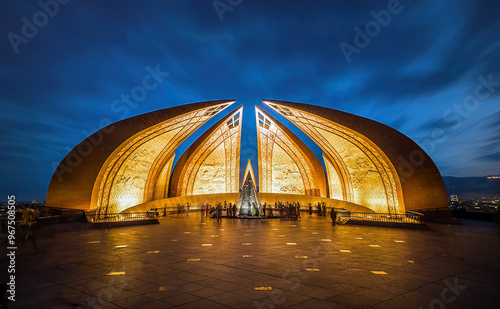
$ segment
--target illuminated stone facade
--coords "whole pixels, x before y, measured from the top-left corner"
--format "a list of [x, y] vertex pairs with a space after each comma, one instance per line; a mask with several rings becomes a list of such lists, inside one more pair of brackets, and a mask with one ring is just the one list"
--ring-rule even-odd
[[171, 191], [170, 197], [222, 193], [238, 193], [239, 171], [239, 159], [240, 149], [242, 108], [240, 107], [228, 117], [220, 121], [213, 126], [194, 143], [184, 154], [179, 160], [173, 173]]
[[[125, 119], [103, 128], [83, 141], [68, 154], [57, 168], [49, 185], [46, 206], [91, 210], [101, 213], [112, 213], [175, 205], [179, 203], [213, 203], [223, 200], [235, 202], [239, 192], [240, 144], [242, 133], [242, 106], [229, 112], [208, 129], [177, 159], [175, 153], [179, 145], [214, 116], [225, 110], [234, 100], [195, 103], [169, 108]], [[447, 206], [447, 198], [442, 179], [437, 168], [427, 154], [413, 141], [396, 130], [372, 120], [328, 108], [300, 103], [266, 100], [266, 109], [276, 111], [309, 136], [323, 151], [321, 163], [317, 157], [291, 130], [262, 109], [256, 108], [259, 175], [259, 189], [262, 200], [271, 205], [275, 199], [293, 200], [308, 203], [324, 202], [331, 205], [341, 205], [354, 211], [361, 209], [385, 213], [402, 213], [408, 210], [443, 207]]]
[[259, 191], [265, 193], [278, 193], [322, 196], [326, 196], [325, 178], [322, 166], [315, 156], [304, 143], [299, 140], [292, 132], [285, 128], [269, 115], [262, 110], [256, 107], [256, 115], [258, 134], [259, 164]]
[[[370, 141], [360, 134], [327, 119], [298, 110], [278, 105], [268, 104], [310, 136], [325, 152], [326, 163], [329, 179], [331, 198], [343, 199], [350, 202], [369, 207], [377, 212], [388, 212], [396, 213], [400, 212], [395, 179], [391, 168], [388, 164], [382, 152], [377, 149]], [[342, 198], [340, 198], [340, 190], [342, 190]]]
[[121, 150], [113, 155], [114, 159], [106, 168], [99, 192], [97, 206], [100, 210], [115, 213], [150, 200], [149, 196], [154, 195], [153, 189], [157, 183], [156, 181], [164, 165], [165, 160], [172, 155], [173, 151], [180, 143], [214, 115], [226, 106], [219, 106], [189, 113], [180, 117], [168, 120], [140, 134], [123, 146]]
[[80, 145], [74, 148], [60, 165], [56, 171], [49, 187], [47, 198], [47, 205], [71, 208], [90, 209], [97, 209], [101, 213], [111, 213], [120, 212], [130, 207], [160, 198], [165, 198], [168, 191], [170, 173], [174, 155], [174, 151], [183, 141], [208, 120], [235, 101], [213, 101], [192, 104], [158, 111], [126, 119], [111, 125], [99, 131], [80, 144], [95, 140], [101, 141], [96, 149], [76, 164], [70, 168], [69, 172], [62, 174], [68, 168], [64, 162], [71, 162], [69, 158], [76, 157]]
[[[438, 171], [434, 164], [421, 148], [412, 141], [395, 130], [381, 124], [358, 116], [320, 107], [297, 103], [277, 101], [263, 101], [293, 123], [323, 149], [323, 155], [327, 172], [330, 198], [339, 199], [367, 207], [377, 212], [390, 213], [403, 213], [409, 209], [409, 203], [414, 204], [416, 200], [426, 200], [427, 205], [420, 205], [421, 208], [437, 204], [442, 206], [446, 196], [443, 183]], [[425, 161], [425, 169], [414, 169], [414, 174], [404, 179], [407, 191], [413, 194], [404, 197], [401, 168], [396, 169], [396, 165], [412, 155], [411, 151], [420, 155]], [[436, 187], [427, 187], [425, 191], [416, 192], [417, 187], [411, 188], [407, 185], [410, 181], [421, 186], [422, 177], [435, 183]], [[422, 196], [423, 192], [435, 196], [437, 200], [429, 200]], [[381, 145], [386, 149], [387, 153], [382, 150]], [[380, 140], [379, 144], [373, 140]], [[421, 175], [427, 173], [432, 175]]]

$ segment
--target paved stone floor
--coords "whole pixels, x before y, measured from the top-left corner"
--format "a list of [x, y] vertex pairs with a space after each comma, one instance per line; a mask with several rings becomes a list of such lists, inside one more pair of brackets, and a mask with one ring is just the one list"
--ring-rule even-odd
[[[350, 226], [332, 226], [327, 219], [307, 216], [300, 221], [224, 219], [221, 224], [207, 218], [202, 224], [199, 216], [192, 214], [188, 217], [160, 218], [160, 225], [153, 225], [58, 233], [50, 237], [40, 235], [38, 239], [39, 253], [30, 255], [26, 246], [19, 248], [17, 257], [16, 302], [8, 304], [11, 308], [283, 308], [500, 308], [500, 229], [491, 223], [464, 221], [464, 225], [429, 225], [429, 230], [412, 230], [376, 227]], [[256, 287], [271, 287], [273, 290], [255, 290]], [[7, 261], [2, 257], [2, 270]]]

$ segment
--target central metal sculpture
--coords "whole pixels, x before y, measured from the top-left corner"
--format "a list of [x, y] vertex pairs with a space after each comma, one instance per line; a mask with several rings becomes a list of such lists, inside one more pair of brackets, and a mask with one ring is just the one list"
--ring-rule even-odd
[[238, 198], [237, 205], [238, 213], [240, 218], [260, 218], [262, 214], [262, 208], [257, 192], [255, 184], [255, 179], [253, 171], [251, 164], [249, 159], [246, 167], [244, 175], [244, 180], [241, 191]]

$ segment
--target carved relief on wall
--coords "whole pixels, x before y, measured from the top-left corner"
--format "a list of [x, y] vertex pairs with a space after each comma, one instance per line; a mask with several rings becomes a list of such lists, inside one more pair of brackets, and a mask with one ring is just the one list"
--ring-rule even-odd
[[156, 161], [161, 153], [171, 154], [176, 147], [188, 136], [214, 115], [222, 110], [230, 104], [221, 104], [216, 106], [195, 111], [170, 119], [139, 133], [125, 145], [120, 146], [116, 152], [111, 156], [112, 160], [104, 169], [103, 177], [100, 186], [97, 206], [101, 213], [106, 213], [120, 212], [125, 209], [144, 202], [145, 186], [152, 168], [154, 168]]
[[378, 212], [400, 212], [404, 211], [398, 201], [396, 180], [391, 168], [390, 164], [382, 153], [376, 149], [373, 143], [360, 134], [319, 116], [281, 105], [268, 103], [268, 105], [280, 113], [311, 137], [323, 150], [326, 154], [336, 164], [335, 169], [333, 163], [325, 161], [329, 179], [330, 197], [338, 198], [340, 193], [337, 183], [341, 182], [344, 189], [344, 200], [366, 206]]
[[276, 123], [261, 110], [256, 108], [259, 150], [259, 191], [269, 193], [282, 193], [312, 195], [315, 194], [316, 185], [309, 159], [305, 157], [292, 140]]
[[305, 194], [304, 183], [298, 167], [289, 155], [279, 146], [275, 144], [272, 159], [272, 168], [271, 172], [272, 176], [272, 189], [270, 192], [278, 193], [301, 194]]
[[224, 144], [222, 142], [217, 148], [213, 150], [209, 156], [204, 161], [198, 170], [196, 175], [194, 178], [194, 182], [190, 196], [191, 195], [207, 194], [218, 193], [226, 193], [226, 165]]
[[333, 163], [325, 154], [323, 154], [323, 158], [325, 163], [325, 165], [327, 172], [327, 176], [329, 180], [328, 182], [329, 188], [329, 197], [335, 199], [344, 200], [343, 185], [340, 176], [337, 171]]
[[179, 179], [180, 184], [177, 189], [177, 196], [209, 194], [218, 193], [234, 193], [238, 192], [239, 171], [239, 155], [241, 132], [241, 125], [242, 107], [223, 121], [196, 149], [188, 159]]

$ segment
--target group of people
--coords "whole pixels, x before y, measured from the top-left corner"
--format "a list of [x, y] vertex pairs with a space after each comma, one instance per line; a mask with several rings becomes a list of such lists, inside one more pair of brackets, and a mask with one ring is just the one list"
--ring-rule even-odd
[[211, 216], [212, 218], [216, 218], [218, 222], [220, 222], [222, 217], [222, 216], [223, 211], [226, 215], [226, 217], [235, 218], [237, 215], [237, 209], [236, 204], [229, 203], [228, 205], [226, 201], [224, 201], [224, 204], [217, 200], [215, 206], [204, 203], [201, 204], [201, 210], [202, 216]]
[[265, 202], [262, 208], [264, 217], [274, 217], [274, 210], [276, 209], [279, 213], [279, 217], [283, 219], [290, 220], [300, 220], [301, 213], [301, 207], [299, 202], [288, 202], [284, 203], [280, 201], [275, 202], [274, 209], [270, 207]]
[[[177, 205], [177, 212], [178, 216], [185, 213], [186, 216], [189, 216], [190, 208], [190, 204], [188, 203], [185, 204], [187, 205], [181, 205], [179, 202]], [[166, 206], [165, 208], [165, 216], [166, 214]]]
[[[300, 220], [301, 216], [301, 204], [298, 202], [286, 202], [276, 201], [274, 206], [264, 203], [259, 211], [257, 211], [257, 216], [262, 215], [262, 217], [275, 217], [277, 212], [279, 213], [279, 217], [286, 220]], [[211, 205], [207, 203], [202, 203], [200, 208], [202, 217], [209, 217], [216, 218], [219, 223], [222, 219], [223, 214], [229, 218], [235, 218], [239, 216], [236, 204], [224, 202], [216, 201], [215, 205]], [[327, 217], [327, 205], [323, 202], [319, 202], [315, 205], [309, 204], [307, 209], [311, 216], [315, 207], [318, 216]], [[178, 214], [184, 213], [189, 216], [190, 206], [188, 202], [186, 205], [177, 204]], [[333, 207], [329, 213], [333, 225], [337, 222], [338, 217], [336, 212]], [[250, 209], [248, 214], [250, 217]]]
[[[326, 217], [327, 213], [327, 208], [325, 202], [318, 202], [316, 206], [317, 210], [319, 216], [323, 216]], [[312, 215], [313, 209], [312, 205], [310, 203], [309, 205], [309, 215]]]
[[[280, 218], [288, 220], [300, 220], [301, 216], [301, 206], [299, 202], [288, 202], [284, 203], [279, 201], [275, 203], [274, 209], [278, 209]], [[318, 202], [316, 205], [318, 216], [327, 217], [327, 207], [325, 202]], [[338, 215], [333, 206], [330, 211], [330, 217], [332, 221], [332, 225], [336, 224], [338, 219]], [[263, 204], [263, 210], [264, 216], [271, 217], [273, 217], [273, 208], [268, 208], [267, 204]], [[309, 204], [308, 209], [309, 215], [312, 215], [313, 211], [313, 207], [312, 204]]]

